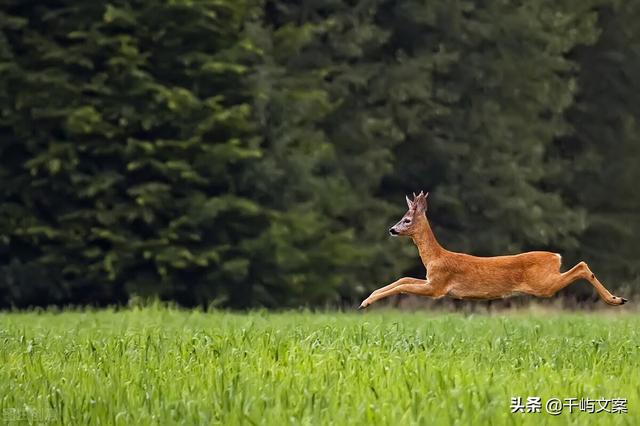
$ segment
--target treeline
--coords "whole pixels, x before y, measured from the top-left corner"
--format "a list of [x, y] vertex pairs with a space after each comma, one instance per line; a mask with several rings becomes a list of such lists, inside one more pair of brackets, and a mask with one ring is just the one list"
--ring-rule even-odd
[[122, 0], [113, 2], [4, 0], [0, 5], [0, 306], [125, 303], [132, 295], [161, 297], [188, 305], [211, 304], [234, 307], [315, 305], [348, 301], [403, 274], [424, 273], [413, 247], [408, 240], [389, 239], [385, 230], [404, 213], [404, 194], [423, 189], [430, 191], [430, 218], [440, 242], [450, 249], [488, 256], [544, 248], [563, 251], [566, 264], [584, 258], [611, 289], [636, 286], [640, 270], [640, 250], [636, 245], [640, 207], [636, 187], [640, 180], [640, 97], [640, 4], [615, 0], [449, 1], [316, 0], [312, 1], [225, 0], [203, 1]]

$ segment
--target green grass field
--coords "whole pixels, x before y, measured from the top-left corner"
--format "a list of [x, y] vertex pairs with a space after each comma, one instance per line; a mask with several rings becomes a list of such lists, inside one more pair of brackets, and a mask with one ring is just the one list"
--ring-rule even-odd
[[[141, 309], [76, 312], [0, 313], [0, 423], [97, 424], [245, 424], [249, 425], [410, 424], [640, 424], [640, 317], [636, 314], [526, 312], [464, 315], [423, 311], [415, 313], [375, 310], [363, 313], [257, 312], [242, 314], [177, 310], [153, 306]], [[550, 398], [627, 398], [628, 414], [566, 412], [556, 417], [545, 413], [545, 402]], [[511, 413], [511, 397], [542, 397], [542, 413]]]

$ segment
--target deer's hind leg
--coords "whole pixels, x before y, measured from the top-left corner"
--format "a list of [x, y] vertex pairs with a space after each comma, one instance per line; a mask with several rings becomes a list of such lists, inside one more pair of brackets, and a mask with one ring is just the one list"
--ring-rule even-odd
[[584, 279], [590, 282], [604, 302], [611, 305], [621, 305], [627, 302], [627, 299], [613, 295], [602, 285], [589, 268], [587, 264], [581, 261], [571, 269], [563, 273], [558, 272], [554, 274], [550, 274], [541, 282], [539, 287], [525, 292], [536, 296], [545, 297], [551, 297], [560, 290], [580, 279]]

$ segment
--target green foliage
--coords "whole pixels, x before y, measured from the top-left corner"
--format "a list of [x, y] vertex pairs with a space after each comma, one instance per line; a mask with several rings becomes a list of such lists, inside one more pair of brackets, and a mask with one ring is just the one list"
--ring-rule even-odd
[[[372, 24], [376, 9], [355, 12], [344, 2], [319, 2], [301, 5], [296, 2], [267, 2], [261, 28], [252, 29], [256, 38], [267, 44], [265, 50], [270, 61], [257, 68], [257, 86], [260, 90], [260, 123], [265, 124], [266, 139], [272, 143], [268, 156], [275, 154], [286, 161], [279, 168], [286, 176], [287, 184], [309, 201], [306, 207], [318, 215], [314, 222], [330, 221], [326, 226], [334, 235], [329, 245], [317, 240], [304, 250], [321, 249], [320, 257], [331, 257], [340, 262], [329, 275], [324, 267], [318, 269], [317, 286], [338, 285], [341, 296], [348, 298], [376, 284], [396, 277], [409, 263], [396, 255], [402, 243], [389, 244], [386, 230], [395, 213], [383, 195], [376, 193], [384, 175], [391, 172], [392, 153], [390, 148], [399, 142], [390, 119], [383, 117], [384, 109], [373, 106], [366, 94], [367, 81], [374, 72], [382, 70], [382, 63], [373, 63], [365, 53], [376, 48], [387, 36]], [[313, 260], [302, 267], [313, 272], [317, 263]], [[272, 180], [267, 190], [272, 193], [278, 182]], [[275, 166], [266, 176], [278, 176]], [[301, 178], [312, 172], [316, 179]], [[293, 25], [304, 20], [304, 25]], [[291, 234], [296, 239], [298, 231]]]
[[587, 257], [596, 271], [616, 285], [637, 286], [640, 275], [640, 258], [636, 237], [640, 232], [640, 198], [635, 194], [640, 178], [640, 169], [637, 165], [640, 158], [640, 101], [636, 95], [640, 89], [636, 76], [640, 74], [640, 5], [634, 2], [616, 2], [616, 4], [602, 7], [599, 14], [602, 33], [595, 45], [577, 50], [574, 55], [582, 70], [579, 86], [580, 93], [568, 115], [575, 130], [573, 136], [560, 141], [559, 149], [566, 159], [568, 168], [573, 165], [575, 173], [568, 175], [567, 198], [589, 210], [588, 227], [581, 236], [579, 250], [573, 255]]
[[[5, 107], [0, 128], [4, 136], [0, 149], [3, 191], [0, 214], [3, 233], [2, 257], [8, 260], [0, 280], [9, 291], [2, 302], [21, 304], [47, 302], [101, 303], [122, 300], [132, 293], [161, 295], [193, 303], [209, 301], [246, 277], [249, 261], [238, 240], [257, 237], [261, 227], [242, 231], [245, 222], [265, 222], [263, 210], [250, 199], [249, 187], [239, 185], [243, 177], [242, 165], [261, 157], [260, 143], [253, 130], [251, 98], [244, 79], [246, 42], [239, 31], [246, 12], [244, 2], [166, 2], [102, 4], [75, 2], [68, 6], [38, 6], [21, 1], [3, 5], [4, 12], [13, 17], [4, 31], [2, 94]], [[212, 286], [216, 282], [230, 282], [228, 286]]]
[[582, 212], [569, 208], [545, 178], [557, 161], [547, 155], [550, 145], [569, 130], [563, 114], [572, 101], [576, 88], [577, 67], [564, 56], [575, 46], [594, 42], [596, 36], [595, 15], [586, 4], [577, 6], [571, 2], [535, 1], [516, 6], [507, 2], [489, 1], [478, 4], [467, 2], [431, 2], [428, 7], [418, 2], [390, 2], [386, 14], [386, 24], [394, 34], [386, 47], [394, 56], [380, 78], [390, 116], [395, 117], [398, 129], [403, 133], [402, 142], [395, 151], [394, 172], [387, 181], [386, 190], [400, 193], [418, 185], [432, 192], [430, 216], [445, 245], [462, 251], [485, 255], [512, 253], [531, 247], [566, 247], [575, 242], [574, 237], [584, 226]]
[[[503, 2], [362, 0], [358, 1], [199, 1], [40, 2], [8, 0], [0, 9], [0, 306], [63, 303], [123, 303], [133, 295], [153, 295], [191, 305], [223, 304], [234, 307], [317, 304], [347, 301], [402, 274], [423, 274], [414, 249], [407, 240], [389, 240], [385, 229], [404, 212], [403, 194], [422, 189], [432, 192], [429, 215], [443, 245], [481, 255], [510, 253], [527, 249], [565, 249], [576, 259], [585, 251], [609, 277], [628, 282], [640, 273], [633, 236], [637, 227], [638, 199], [632, 197], [639, 159], [633, 75], [637, 62], [636, 6], [613, 0]], [[576, 191], [587, 183], [595, 191]]]
[[[591, 424], [596, 418], [598, 425], [638, 424], [640, 415], [633, 405], [640, 397], [636, 374], [640, 366], [640, 319], [637, 315], [553, 314], [542, 316], [473, 315], [389, 313], [345, 314], [297, 313], [267, 314], [260, 312], [241, 315], [218, 312], [205, 313], [153, 307], [120, 311], [15, 313], [0, 314], [2, 344], [0, 348], [0, 414], [6, 424], [22, 415], [22, 423], [89, 424], [325, 425], [459, 424], [524, 425]], [[585, 413], [577, 407], [556, 417], [545, 413], [545, 402], [550, 398], [627, 398], [628, 413]], [[542, 397], [541, 413], [511, 413], [511, 398], [520, 396], [525, 402], [528, 396]]]

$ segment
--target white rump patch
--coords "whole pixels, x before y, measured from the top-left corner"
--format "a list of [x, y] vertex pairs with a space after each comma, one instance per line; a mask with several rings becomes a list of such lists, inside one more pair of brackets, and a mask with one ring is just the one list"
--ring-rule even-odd
[[556, 253], [553, 253], [558, 257], [559, 265], [558, 270], [559, 272], [562, 268], [562, 256], [560, 254]]

